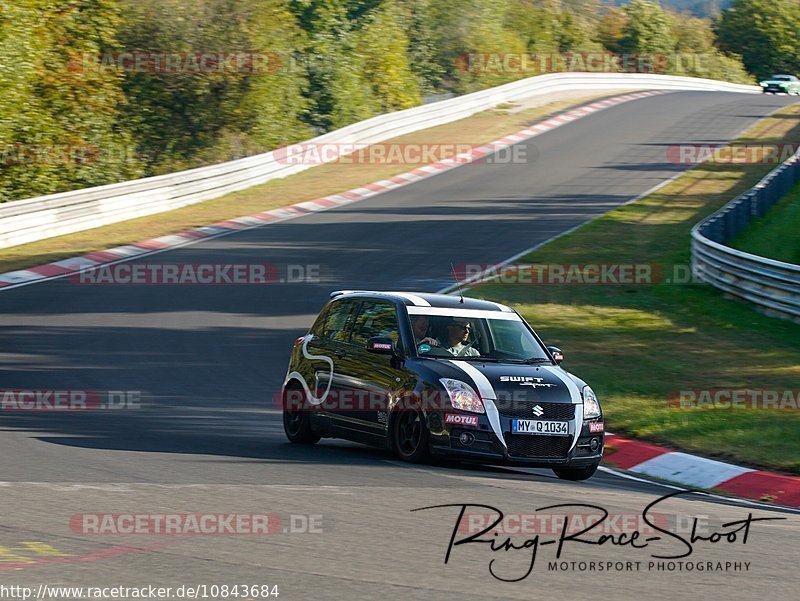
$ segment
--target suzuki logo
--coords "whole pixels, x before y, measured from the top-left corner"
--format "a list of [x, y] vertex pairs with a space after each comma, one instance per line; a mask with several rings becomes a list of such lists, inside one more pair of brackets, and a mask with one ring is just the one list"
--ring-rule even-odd
[[532, 408], [532, 412], [538, 417], [542, 416], [544, 412], [544, 411], [540, 405], [536, 405]]

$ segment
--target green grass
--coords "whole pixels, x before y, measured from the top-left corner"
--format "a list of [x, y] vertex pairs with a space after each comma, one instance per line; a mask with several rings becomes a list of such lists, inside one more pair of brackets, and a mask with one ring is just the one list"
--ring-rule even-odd
[[797, 185], [791, 192], [781, 199], [769, 210], [765, 216], [755, 222], [744, 232], [735, 238], [729, 245], [735, 248], [750, 253], [777, 260], [796, 264], [800, 263], [800, 185]]
[[[673, 409], [667, 403], [678, 391], [696, 389], [800, 389], [800, 325], [762, 315], [746, 305], [723, 297], [716, 289], [701, 283], [670, 284], [664, 280], [650, 285], [576, 285], [486, 284], [474, 289], [473, 294], [515, 306], [549, 344], [558, 345], [566, 354], [565, 368], [590, 382], [603, 404], [609, 430], [653, 441], [670, 447], [760, 467], [800, 474], [800, 410], [751, 409]], [[690, 227], [752, 185], [772, 167], [761, 165], [700, 165], [647, 198], [615, 210], [521, 259], [519, 263], [649, 263], [662, 265], [668, 275], [674, 266], [689, 265]], [[800, 103], [758, 123], [741, 141], [778, 142], [797, 139], [800, 128]]]

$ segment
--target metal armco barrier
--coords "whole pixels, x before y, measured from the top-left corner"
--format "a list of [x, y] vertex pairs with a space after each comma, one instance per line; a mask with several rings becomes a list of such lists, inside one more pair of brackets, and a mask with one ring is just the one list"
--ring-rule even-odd
[[[311, 166], [281, 162], [274, 151], [237, 160], [170, 174], [0, 204], [0, 249], [176, 209], [297, 173]], [[547, 75], [524, 79], [481, 91], [371, 118], [301, 143], [372, 144], [423, 129], [455, 121], [506, 102], [557, 92], [577, 90], [692, 90], [761, 93], [758, 87], [697, 78], [642, 74], [569, 73]]]
[[727, 204], [718, 211], [696, 225], [692, 230], [692, 266], [694, 274], [704, 281], [734, 297], [751, 303], [766, 314], [800, 322], [800, 266], [753, 255], [731, 248], [725, 244], [749, 226], [752, 221], [764, 215], [770, 207], [800, 181], [800, 151], [793, 157], [771, 172], [754, 187]]

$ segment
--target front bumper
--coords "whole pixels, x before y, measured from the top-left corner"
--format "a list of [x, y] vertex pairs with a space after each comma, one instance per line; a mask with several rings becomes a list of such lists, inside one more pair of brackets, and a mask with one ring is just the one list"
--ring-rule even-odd
[[[574, 433], [569, 436], [557, 436], [526, 434], [512, 434], [511, 429], [512, 417], [500, 414], [499, 418], [503, 437], [502, 442], [493, 430], [486, 415], [478, 416], [477, 425], [445, 424], [445, 413], [429, 414], [431, 454], [476, 462], [531, 467], [584, 466], [598, 463], [603, 456], [604, 442], [604, 432], [590, 432], [590, 424], [603, 424], [602, 418], [583, 421], [578, 436], [577, 443], [574, 442]], [[466, 434], [467, 441], [462, 441], [462, 434]], [[476, 414], [463, 414], [472, 417]]]

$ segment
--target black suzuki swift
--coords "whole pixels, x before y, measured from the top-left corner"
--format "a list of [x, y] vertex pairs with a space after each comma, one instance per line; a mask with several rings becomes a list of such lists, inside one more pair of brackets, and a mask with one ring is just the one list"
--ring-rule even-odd
[[433, 454], [486, 463], [551, 468], [561, 479], [582, 480], [593, 476], [601, 459], [604, 445], [603, 413], [596, 396], [588, 384], [559, 367], [563, 355], [556, 347], [547, 347], [514, 309], [488, 301], [439, 294], [361, 291], [335, 291], [306, 335], [296, 340], [282, 392], [284, 429], [290, 442], [312, 444], [325, 436], [392, 448], [404, 461], [421, 462]]

